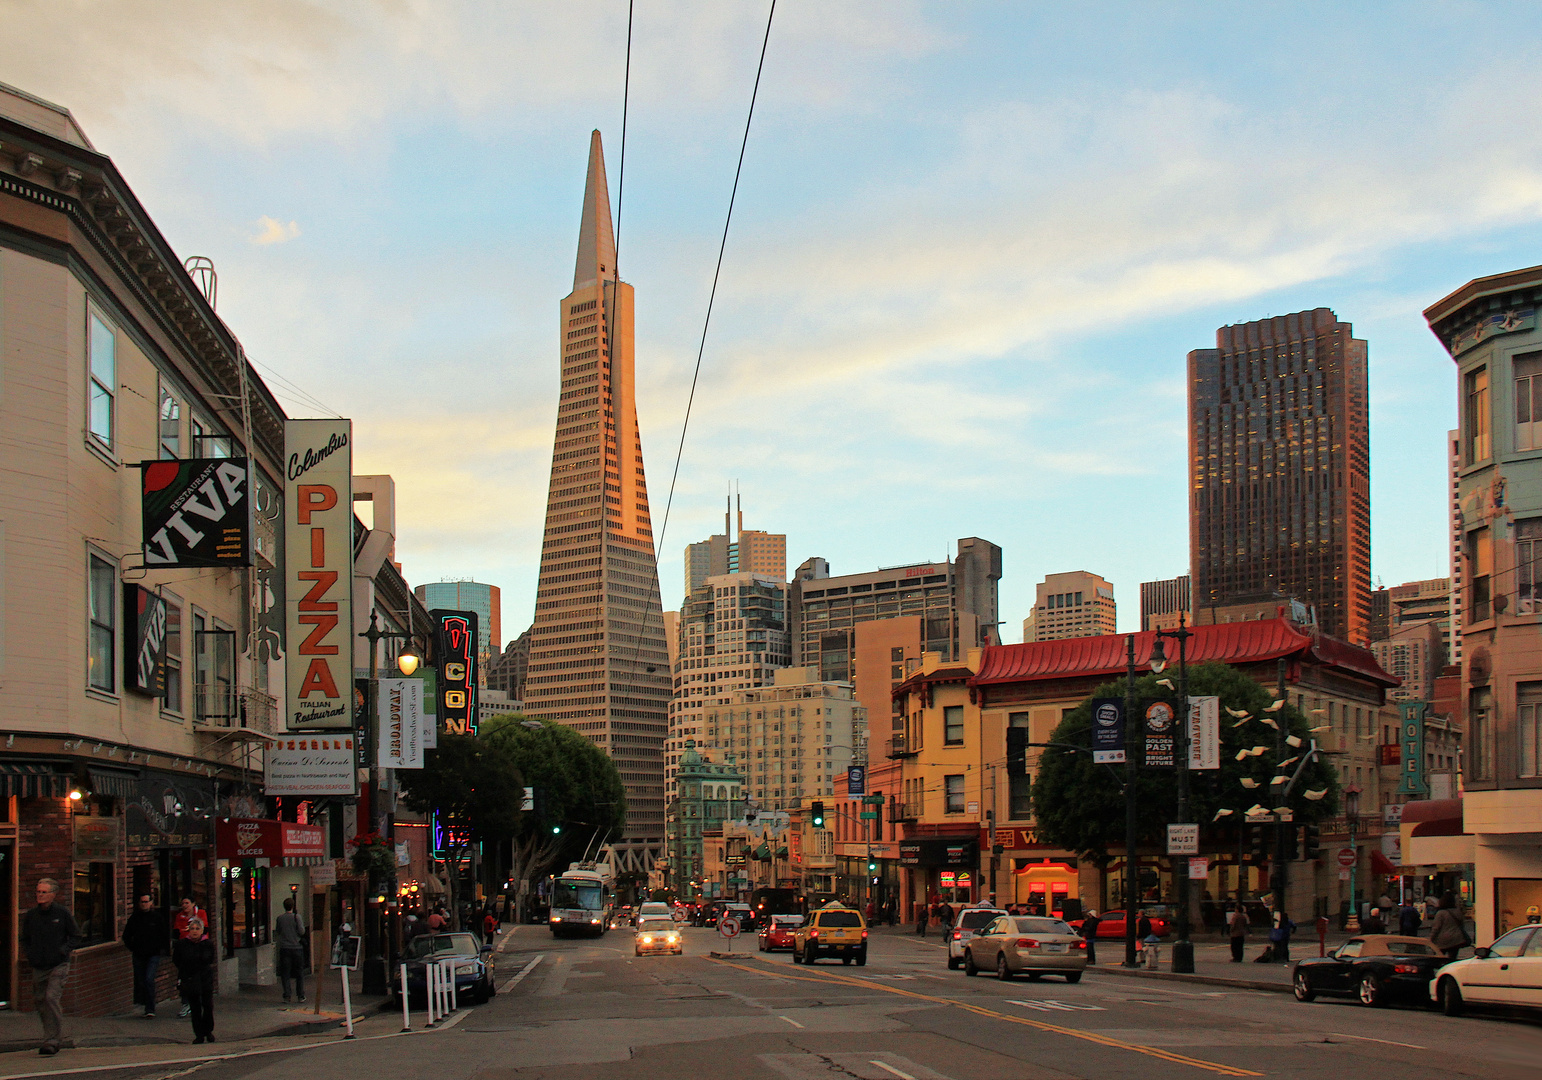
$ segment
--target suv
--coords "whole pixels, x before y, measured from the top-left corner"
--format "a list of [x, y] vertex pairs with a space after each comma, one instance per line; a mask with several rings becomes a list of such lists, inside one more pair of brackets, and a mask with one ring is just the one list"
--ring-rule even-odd
[[865, 966], [867, 957], [868, 931], [862, 914], [857, 910], [832, 902], [810, 914], [807, 920], [795, 930], [793, 938], [793, 963], [813, 964], [820, 956], [840, 956], [843, 964], [849, 965], [854, 958], [858, 966]]
[[719, 926], [724, 918], [732, 917], [738, 921], [740, 932], [747, 933], [756, 929], [756, 924], [753, 909], [746, 903], [731, 902], [723, 905], [723, 908], [718, 917], [717, 923]]
[[986, 905], [966, 907], [960, 910], [953, 926], [946, 934], [947, 946], [947, 965], [950, 970], [957, 970], [962, 964], [968, 942], [998, 917], [1008, 913], [1004, 910]]

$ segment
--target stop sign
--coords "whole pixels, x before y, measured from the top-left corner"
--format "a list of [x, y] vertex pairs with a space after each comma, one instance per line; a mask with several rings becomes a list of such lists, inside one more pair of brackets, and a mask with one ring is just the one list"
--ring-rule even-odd
[[1355, 865], [1357, 858], [1354, 849], [1348, 848], [1341, 848], [1337, 855], [1337, 859], [1340, 866], [1347, 869]]

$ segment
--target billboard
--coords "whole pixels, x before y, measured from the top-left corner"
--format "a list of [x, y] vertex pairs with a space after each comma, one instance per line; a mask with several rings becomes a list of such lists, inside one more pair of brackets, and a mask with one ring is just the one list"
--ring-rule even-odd
[[352, 613], [353, 523], [351, 476], [351, 421], [343, 419], [285, 421], [286, 466], [284, 523], [286, 552], [284, 561], [286, 640], [288, 645], [285, 726], [291, 731], [346, 730], [352, 726], [349, 692], [353, 675], [354, 634]]
[[191, 458], [193, 459], [141, 461], [142, 551], [146, 567], [210, 567], [251, 565], [251, 501], [248, 497], [248, 462], [246, 458]]
[[265, 749], [265, 794], [269, 796], [293, 796], [356, 795], [355, 739], [346, 732], [342, 737], [330, 736], [280, 738]]
[[445, 732], [451, 734], [476, 734], [478, 728], [476, 659], [478, 626], [476, 612], [436, 609], [430, 612], [435, 634], [435, 653], [438, 663], [436, 715]]
[[158, 698], [164, 693], [168, 616], [167, 605], [161, 597], [137, 584], [126, 584], [124, 588], [125, 636], [124, 663], [124, 685], [127, 690]]

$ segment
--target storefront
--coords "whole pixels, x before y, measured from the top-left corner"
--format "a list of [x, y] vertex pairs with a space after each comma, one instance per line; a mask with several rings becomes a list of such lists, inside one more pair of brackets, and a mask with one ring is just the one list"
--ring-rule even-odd
[[264, 947], [271, 941], [271, 928], [285, 898], [291, 898], [306, 925], [312, 925], [311, 886], [307, 868], [321, 864], [326, 859], [324, 830], [317, 825], [258, 819], [220, 819], [216, 825], [216, 845], [219, 862], [218, 908], [221, 927], [221, 959], [237, 961], [241, 985], [271, 985], [275, 980], [273, 950]]
[[974, 902], [979, 896], [979, 868], [980, 854], [978, 838], [959, 836], [903, 840], [898, 843], [899, 863], [909, 874], [907, 897], [912, 912], [915, 904], [930, 904], [939, 900], [955, 906]]

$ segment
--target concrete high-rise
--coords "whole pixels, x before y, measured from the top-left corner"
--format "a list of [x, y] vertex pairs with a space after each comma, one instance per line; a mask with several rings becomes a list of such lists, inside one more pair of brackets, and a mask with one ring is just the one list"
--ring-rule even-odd
[[737, 513], [737, 531], [734, 527], [733, 507], [731, 502], [725, 513], [725, 533], [711, 536], [704, 541], [688, 545], [685, 551], [685, 592], [688, 597], [702, 587], [708, 577], [742, 573], [753, 573], [786, 581], [786, 535], [744, 529], [742, 504]]
[[1116, 609], [1112, 584], [1100, 576], [1086, 571], [1052, 573], [1036, 586], [1036, 601], [1031, 613], [1024, 623], [1024, 641], [1041, 641], [1112, 634], [1116, 632]]
[[1192, 625], [1191, 600], [1191, 580], [1189, 574], [1173, 578], [1140, 583], [1139, 590], [1141, 632], [1177, 628], [1181, 616]]
[[490, 665], [498, 659], [501, 642], [501, 593], [499, 587], [471, 580], [443, 581], [416, 586], [414, 592], [429, 610], [442, 609], [476, 612], [478, 619], [478, 672], [485, 686]]
[[1362, 645], [1369, 643], [1371, 608], [1367, 345], [1328, 308], [1317, 309], [1218, 329], [1216, 347], [1189, 353], [1190, 547], [1195, 621], [1205, 609], [1224, 606], [1232, 596], [1285, 594], [1316, 610], [1319, 627], [1327, 634]]
[[560, 391], [539, 580], [524, 695], [527, 712], [573, 727], [605, 750], [617, 764], [626, 791], [627, 819], [622, 864], [648, 869], [662, 851], [664, 829], [663, 754], [671, 683], [635, 401], [633, 289], [616, 276], [616, 252], [600, 134], [592, 134], [573, 290], [561, 303]]

